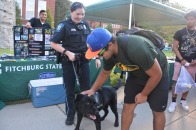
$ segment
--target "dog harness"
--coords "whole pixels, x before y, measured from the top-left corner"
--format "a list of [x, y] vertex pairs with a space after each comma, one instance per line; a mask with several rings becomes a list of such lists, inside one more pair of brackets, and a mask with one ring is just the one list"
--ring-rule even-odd
[[103, 101], [99, 93], [97, 92], [95, 92], [94, 97], [96, 104], [97, 109], [101, 108], [103, 105]]

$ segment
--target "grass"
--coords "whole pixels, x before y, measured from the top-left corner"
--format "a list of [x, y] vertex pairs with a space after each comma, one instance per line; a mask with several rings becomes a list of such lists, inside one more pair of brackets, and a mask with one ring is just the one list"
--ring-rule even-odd
[[0, 48], [0, 55], [5, 54], [3, 53], [8, 54], [14, 54], [14, 53], [13, 49], [5, 48]]
[[175, 53], [174, 55], [173, 51], [169, 50], [167, 51], [163, 51], [167, 58], [168, 57], [175, 57]]
[[[5, 48], [0, 48], [0, 55], [5, 54], [3, 53], [10, 54], [14, 54], [14, 53], [13, 49]], [[163, 51], [167, 57], [174, 57], [175, 56], [173, 52], [169, 50], [167, 51]]]

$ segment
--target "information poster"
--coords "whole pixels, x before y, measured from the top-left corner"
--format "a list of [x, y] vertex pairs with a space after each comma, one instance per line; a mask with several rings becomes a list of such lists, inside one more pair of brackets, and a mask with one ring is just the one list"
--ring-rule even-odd
[[55, 54], [55, 53], [54, 49], [51, 48], [50, 43], [50, 39], [51, 39], [53, 35], [55, 30], [53, 29], [34, 28], [30, 28], [28, 29], [24, 27], [20, 26], [14, 26], [14, 52], [15, 56], [19, 57], [36, 56], [50, 56]]
[[45, 29], [45, 38], [44, 36], [45, 40], [45, 54], [46, 56], [50, 55], [54, 55], [55, 52], [54, 49], [51, 48], [50, 44], [50, 40], [52, 37], [54, 33], [54, 30], [52, 29]]
[[27, 57], [28, 55], [28, 45], [29, 47], [28, 40], [28, 29], [24, 27], [19, 26], [15, 26], [13, 32], [14, 30], [14, 55], [17, 57]]
[[29, 28], [29, 56], [44, 56], [44, 41], [43, 34], [44, 36], [43, 32], [43, 29], [41, 28]]

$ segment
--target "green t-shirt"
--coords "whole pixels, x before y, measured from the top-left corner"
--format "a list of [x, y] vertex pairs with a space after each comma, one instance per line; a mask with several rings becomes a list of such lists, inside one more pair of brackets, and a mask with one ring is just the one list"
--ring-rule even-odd
[[152, 42], [145, 38], [140, 36], [134, 35], [124, 35], [117, 37], [118, 53], [118, 54], [107, 60], [104, 59], [104, 69], [107, 70], [111, 70], [114, 66], [115, 65], [123, 71], [128, 71], [130, 75], [134, 78], [147, 79], [148, 77], [148, 75], [144, 72], [151, 68], [154, 63], [154, 61], [155, 57], [158, 61], [162, 70], [162, 77], [168, 76], [167, 67], [167, 60], [164, 54], [160, 49], [156, 48]]

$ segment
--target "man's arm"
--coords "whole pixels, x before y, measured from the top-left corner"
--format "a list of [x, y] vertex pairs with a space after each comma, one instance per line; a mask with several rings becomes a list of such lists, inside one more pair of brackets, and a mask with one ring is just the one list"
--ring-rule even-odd
[[33, 25], [35, 21], [35, 18], [31, 18], [26, 24], [25, 27], [28, 28], [32, 28]]
[[31, 23], [29, 22], [27, 22], [25, 26], [27, 28], [32, 28]]
[[144, 88], [141, 93], [140, 92], [137, 96], [136, 94], [135, 101], [137, 103], [144, 103], [147, 99], [147, 97], [157, 85], [160, 81], [162, 77], [162, 71], [160, 66], [156, 58], [154, 61], [154, 63], [151, 68], [146, 71], [145, 70], [146, 74], [150, 77], [149, 78]]
[[151, 92], [157, 85], [161, 79], [162, 77], [162, 71], [160, 66], [156, 58], [154, 61], [154, 64], [153, 65], [149, 70], [145, 71], [146, 73], [149, 77], [149, 78], [144, 88], [141, 93], [146, 96], [148, 96]]
[[179, 45], [179, 41], [175, 40], [174, 39], [173, 50], [175, 54], [179, 59], [180, 60], [182, 65], [185, 65], [186, 64], [186, 60], [184, 60], [180, 53], [178, 49]]

